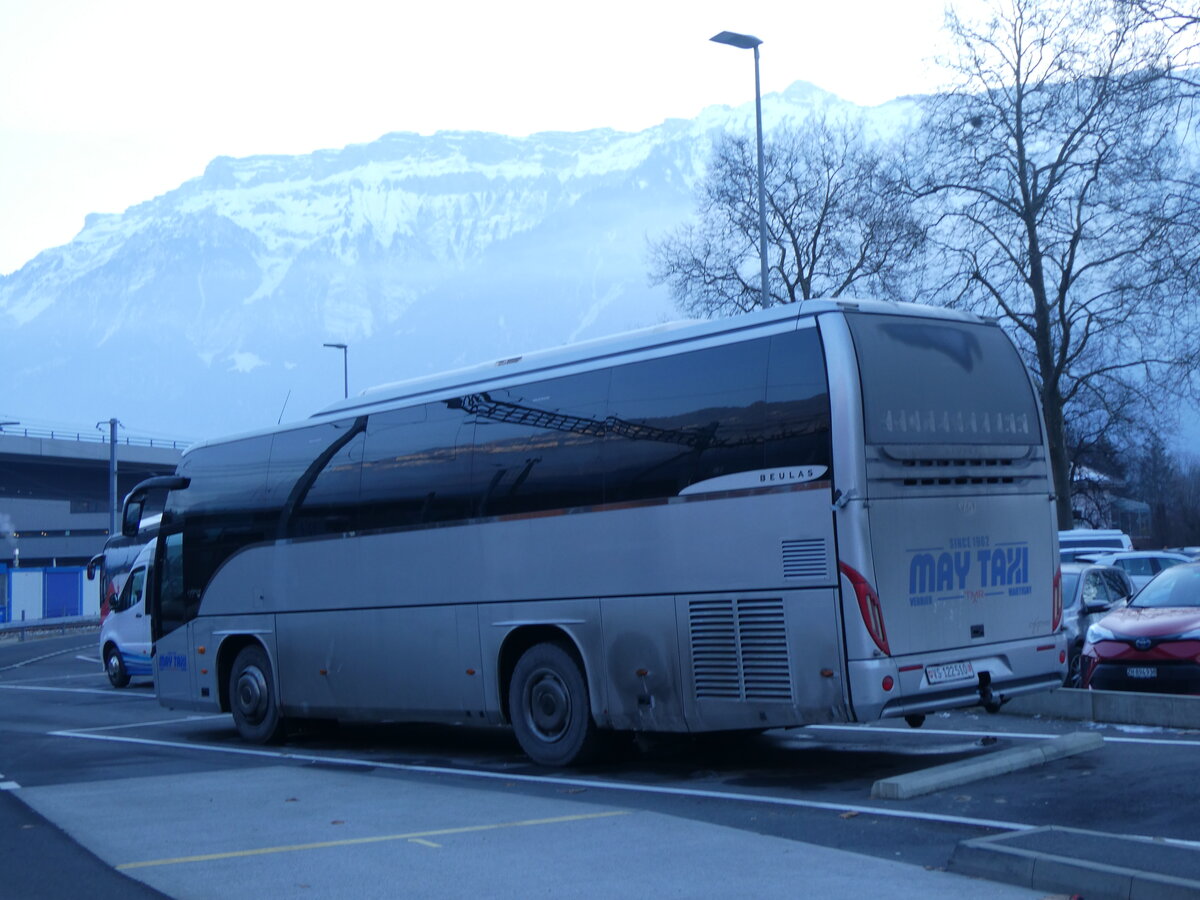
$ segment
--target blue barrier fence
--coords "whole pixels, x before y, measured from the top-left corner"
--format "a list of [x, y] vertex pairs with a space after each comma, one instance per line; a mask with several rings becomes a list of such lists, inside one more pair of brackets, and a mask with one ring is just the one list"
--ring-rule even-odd
[[87, 581], [84, 567], [11, 568], [0, 564], [0, 624], [43, 621], [98, 614], [99, 604], [97, 583]]

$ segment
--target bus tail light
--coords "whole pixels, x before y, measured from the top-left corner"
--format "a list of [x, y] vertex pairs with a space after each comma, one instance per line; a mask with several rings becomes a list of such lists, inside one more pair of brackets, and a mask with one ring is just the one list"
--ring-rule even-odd
[[1052, 589], [1052, 632], [1056, 632], [1061, 625], [1063, 613], [1062, 578], [1061, 567], [1057, 567], [1053, 578]]
[[890, 652], [884, 624], [881, 605], [877, 592], [860, 573], [843, 562], [839, 562], [839, 571], [852, 583], [864, 623], [874, 643], [884, 654], [890, 656]]

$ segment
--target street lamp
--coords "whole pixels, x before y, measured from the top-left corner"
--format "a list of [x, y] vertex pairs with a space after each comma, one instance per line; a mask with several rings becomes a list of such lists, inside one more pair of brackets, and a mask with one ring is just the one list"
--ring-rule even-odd
[[766, 308], [772, 305], [768, 287], [767, 235], [765, 209], [765, 186], [763, 138], [759, 63], [759, 45], [763, 42], [755, 36], [724, 31], [710, 38], [711, 41], [732, 46], [741, 49], [753, 49], [754, 53], [756, 115], [757, 137], [757, 161], [760, 265], [761, 275], [761, 306]]
[[339, 349], [343, 352], [344, 374], [344, 398], [348, 398], [348, 345], [344, 343], [324, 343], [323, 346], [328, 348]]

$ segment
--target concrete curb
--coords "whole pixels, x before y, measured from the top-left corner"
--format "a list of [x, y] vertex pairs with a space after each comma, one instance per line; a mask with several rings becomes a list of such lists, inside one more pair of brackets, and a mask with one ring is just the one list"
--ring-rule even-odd
[[[1046, 826], [1035, 829], [961, 841], [956, 847], [949, 864], [950, 871], [1034, 889], [1095, 898], [1154, 898], [1158, 900], [1200, 900], [1200, 881], [1190, 876], [1200, 862], [1200, 851], [1150, 838], [1106, 834], [1056, 826]], [[1157, 864], [1178, 874], [1167, 874], [1152, 868]], [[1120, 863], [1105, 861], [1106, 853]]]
[[1061, 688], [1053, 691], [1024, 695], [1014, 698], [1002, 707], [1002, 712], [1024, 716], [1040, 715], [1052, 718], [1183, 729], [1200, 729], [1200, 697], [1182, 695]]
[[1081, 732], [1062, 736], [1028, 747], [1020, 747], [993, 753], [981, 757], [938, 766], [875, 782], [870, 793], [873, 798], [896, 800], [907, 799], [990, 777], [1039, 765], [1068, 756], [1101, 748], [1104, 742], [1102, 736], [1093, 732]]

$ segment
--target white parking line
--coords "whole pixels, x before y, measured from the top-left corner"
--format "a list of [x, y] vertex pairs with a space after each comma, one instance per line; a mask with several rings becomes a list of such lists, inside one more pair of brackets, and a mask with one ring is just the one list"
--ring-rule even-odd
[[737, 801], [777, 807], [800, 808], [963, 825], [973, 827], [1011, 831], [1032, 830], [1036, 825], [853, 804], [843, 804], [731, 792], [634, 784], [587, 779], [532, 775], [482, 770], [384, 762], [350, 757], [338, 757], [245, 747], [219, 746], [64, 730], [51, 732], [51, 736], [105, 741], [290, 761], [453, 776], [496, 781], [521, 782], [645, 794]]
[[70, 653], [75, 653], [84, 650], [92, 649], [90, 644], [70, 648], [32, 658], [13, 664], [0, 667], [0, 672], [11, 670], [25, 666], [44, 660]]
[[8, 790], [8, 791], [20, 789], [20, 785], [14, 781], [4, 781], [0, 783], [0, 790]]

